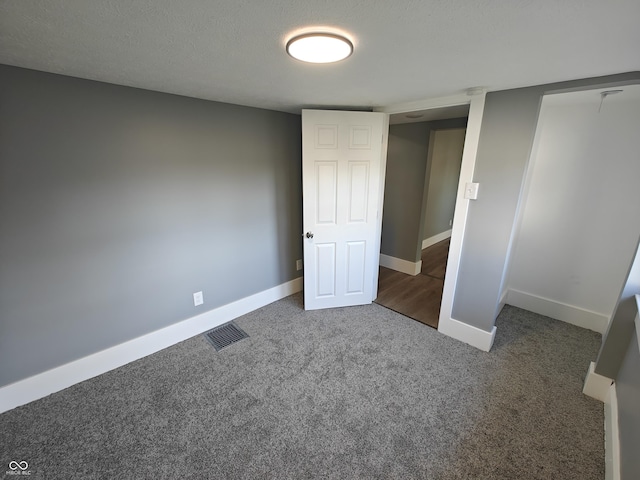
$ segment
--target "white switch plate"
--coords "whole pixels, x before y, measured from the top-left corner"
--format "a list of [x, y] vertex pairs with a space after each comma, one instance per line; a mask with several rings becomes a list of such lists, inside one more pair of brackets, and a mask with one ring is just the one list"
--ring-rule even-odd
[[478, 193], [479, 183], [475, 183], [467, 182], [465, 186], [465, 191], [464, 198], [473, 200], [477, 199], [478, 195]]
[[203, 304], [204, 302], [203, 296], [203, 292], [201, 291], [200, 291], [193, 294], [194, 306], [198, 306]]
[[303, 266], [303, 261], [300, 259], [296, 261], [296, 268], [298, 271], [302, 270]]

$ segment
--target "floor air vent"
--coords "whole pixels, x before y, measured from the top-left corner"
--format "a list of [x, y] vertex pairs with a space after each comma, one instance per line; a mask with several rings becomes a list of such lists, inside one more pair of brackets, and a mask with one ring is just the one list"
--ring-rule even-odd
[[205, 337], [214, 347], [218, 351], [242, 339], [250, 337], [250, 336], [233, 323], [233, 321], [212, 329], [204, 334]]

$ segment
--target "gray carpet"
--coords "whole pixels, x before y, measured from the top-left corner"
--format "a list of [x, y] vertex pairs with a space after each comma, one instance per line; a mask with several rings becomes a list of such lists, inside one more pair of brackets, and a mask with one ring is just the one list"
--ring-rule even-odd
[[122, 478], [303, 479], [310, 478], [363, 479], [604, 479], [603, 404], [581, 395], [582, 382], [590, 361], [595, 359], [601, 339], [598, 334], [508, 306], [500, 314], [495, 346], [489, 355], [444, 336], [430, 328], [377, 305], [310, 312], [303, 311], [301, 295], [294, 295], [235, 320], [251, 337], [218, 352], [200, 335], [153, 355], [30, 404], [0, 415], [0, 474], [11, 460], [29, 462], [32, 478]]

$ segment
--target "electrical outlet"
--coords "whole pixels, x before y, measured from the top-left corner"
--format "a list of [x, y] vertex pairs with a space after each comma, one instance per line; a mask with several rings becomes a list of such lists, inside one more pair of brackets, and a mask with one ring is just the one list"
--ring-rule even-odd
[[302, 270], [303, 266], [303, 262], [302, 259], [300, 259], [296, 261], [296, 267], [297, 271], [298, 271]]
[[449, 222], [449, 225], [451, 228], [453, 220], [451, 219]]
[[194, 306], [198, 306], [203, 304], [204, 302], [203, 296], [203, 292], [201, 291], [200, 291], [193, 294]]
[[467, 184], [466, 182], [464, 197], [466, 199], [476, 200], [478, 197], [478, 193], [479, 183], [475, 183], [469, 182]]

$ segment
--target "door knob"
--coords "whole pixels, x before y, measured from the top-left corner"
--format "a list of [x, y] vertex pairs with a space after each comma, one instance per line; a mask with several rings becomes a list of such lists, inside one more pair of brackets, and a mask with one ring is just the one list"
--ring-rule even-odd
[[311, 232], [307, 232], [306, 234], [306, 238], [310, 239], [314, 237], [314, 234]]

